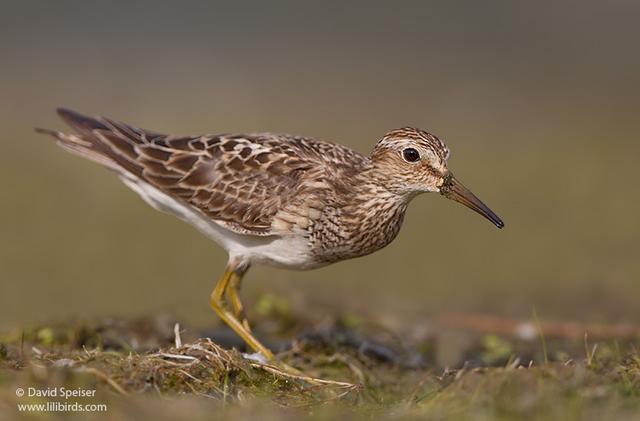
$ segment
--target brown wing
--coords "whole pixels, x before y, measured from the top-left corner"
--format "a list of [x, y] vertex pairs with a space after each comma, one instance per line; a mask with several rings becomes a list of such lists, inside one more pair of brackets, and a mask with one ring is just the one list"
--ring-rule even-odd
[[120, 172], [125, 171], [142, 179], [166, 193], [191, 205], [210, 217], [237, 232], [259, 235], [270, 235], [274, 215], [295, 197], [302, 173], [317, 167], [316, 155], [306, 150], [308, 140], [292, 137], [279, 137], [267, 134], [249, 135], [214, 135], [177, 137], [164, 135], [144, 130], [103, 118], [91, 118], [66, 109], [59, 109], [58, 113], [78, 134], [67, 134], [46, 130], [40, 130], [55, 136], [63, 147]]

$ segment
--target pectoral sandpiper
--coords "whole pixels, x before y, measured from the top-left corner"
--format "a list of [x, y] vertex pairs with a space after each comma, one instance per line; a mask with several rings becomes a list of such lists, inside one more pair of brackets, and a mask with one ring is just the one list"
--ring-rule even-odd
[[173, 214], [189, 223], [227, 250], [229, 257], [225, 272], [214, 288], [210, 298], [210, 307], [253, 349], [273, 361], [274, 355], [255, 338], [247, 321], [239, 293], [241, 279], [252, 264], [264, 264], [295, 269], [310, 269], [375, 252], [390, 243], [398, 235], [408, 203], [420, 193], [437, 192], [474, 210], [502, 229], [503, 221], [459, 182], [447, 168], [449, 150], [439, 138], [425, 131], [408, 127], [390, 131], [378, 141], [369, 157], [344, 146], [303, 137], [265, 133], [188, 136], [170, 136], [144, 130], [103, 117], [88, 117], [66, 109], [59, 109], [57, 114], [76, 131], [71, 134], [50, 130], [37, 129], [55, 137], [63, 148], [103, 165], [117, 173], [123, 182], [156, 209]]

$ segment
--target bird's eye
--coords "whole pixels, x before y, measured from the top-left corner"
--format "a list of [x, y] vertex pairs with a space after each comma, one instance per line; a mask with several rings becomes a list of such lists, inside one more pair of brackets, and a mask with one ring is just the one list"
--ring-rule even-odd
[[416, 149], [412, 148], [408, 148], [403, 150], [402, 154], [404, 159], [409, 162], [415, 162], [419, 160], [420, 159], [420, 155], [418, 151]]

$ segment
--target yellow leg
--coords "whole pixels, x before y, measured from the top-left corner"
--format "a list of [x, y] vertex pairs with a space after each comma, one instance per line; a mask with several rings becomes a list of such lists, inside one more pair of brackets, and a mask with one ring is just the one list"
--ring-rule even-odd
[[235, 317], [240, 321], [243, 326], [247, 331], [252, 332], [242, 303], [239, 295], [239, 291], [242, 279], [242, 276], [234, 272], [229, 282], [227, 293], [227, 295], [231, 303]]
[[[275, 360], [273, 353], [257, 340], [250, 331], [243, 323], [239, 321], [236, 314], [234, 314], [228, 309], [225, 295], [234, 277], [240, 277], [245, 271], [234, 269], [233, 265], [228, 265], [222, 278], [219, 280], [211, 294], [210, 301], [211, 306], [221, 319], [239, 335], [254, 351], [262, 353], [265, 358], [271, 361]], [[232, 301], [238, 301], [232, 304], [237, 311], [237, 304], [240, 304], [240, 310], [242, 309], [241, 304], [237, 295], [237, 284], [232, 287]]]
[[[211, 294], [210, 301], [211, 306], [221, 319], [239, 335], [253, 350], [261, 353], [266, 359], [280, 367], [286, 372], [312, 384], [330, 384], [334, 382], [311, 378], [303, 375], [303, 373], [296, 369], [276, 360], [272, 352], [257, 340], [252, 334], [244, 312], [244, 308], [239, 296], [239, 289], [242, 278], [249, 266], [232, 261], [228, 265], [221, 279], [219, 280]], [[225, 297], [227, 294], [233, 308], [233, 312], [228, 309], [227, 303]], [[343, 385], [347, 383], [338, 383], [337, 384]]]

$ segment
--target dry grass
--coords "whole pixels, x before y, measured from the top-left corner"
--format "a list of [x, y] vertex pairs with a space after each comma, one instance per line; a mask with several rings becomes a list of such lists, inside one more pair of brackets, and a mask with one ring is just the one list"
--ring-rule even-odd
[[[282, 359], [310, 376], [334, 380], [324, 383], [290, 374], [276, 367], [249, 359], [239, 351], [226, 349], [215, 343], [221, 331], [214, 331], [211, 339], [197, 339], [195, 329], [178, 329], [169, 318], [127, 321], [114, 320], [83, 324], [73, 322], [15, 330], [0, 337], [0, 418], [17, 416], [16, 404], [44, 402], [47, 398], [15, 397], [16, 388], [78, 387], [97, 390], [96, 397], [77, 400], [83, 403], [108, 403], [107, 416], [116, 419], [159, 417], [175, 418], [188, 413], [190, 418], [208, 418], [213, 414], [241, 419], [247, 418], [318, 417], [395, 418], [518, 419], [524, 417], [539, 419], [627, 419], [640, 417], [640, 355], [630, 341], [603, 340], [595, 344], [586, 340], [547, 338], [544, 353], [538, 337], [527, 339], [447, 328], [446, 332], [421, 335], [403, 331], [410, 343], [402, 344], [386, 330], [372, 324], [354, 323], [352, 318], [341, 318], [315, 326], [307, 321], [300, 321], [304, 327], [291, 347], [280, 354]], [[455, 357], [454, 370], [442, 366]], [[284, 325], [292, 327], [290, 314]], [[276, 326], [278, 320], [262, 321]]]

